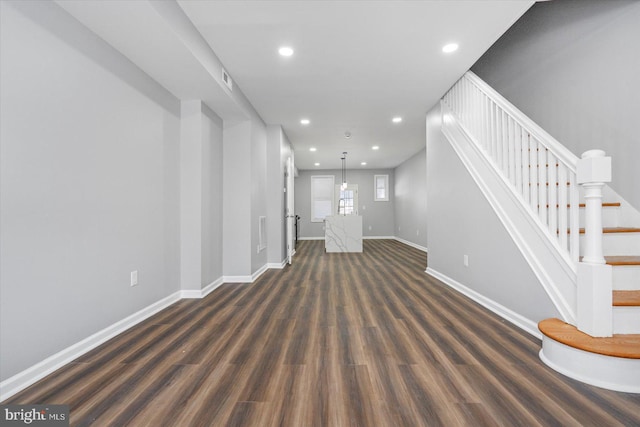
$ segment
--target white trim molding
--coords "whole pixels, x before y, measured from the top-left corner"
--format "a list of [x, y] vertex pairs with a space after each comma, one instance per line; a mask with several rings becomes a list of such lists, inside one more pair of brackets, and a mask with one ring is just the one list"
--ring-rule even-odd
[[185, 299], [198, 299], [206, 297], [210, 293], [224, 283], [223, 278], [221, 277], [216, 280], [208, 285], [204, 288], [200, 290], [183, 290], [179, 291], [180, 295], [180, 298]]
[[542, 339], [542, 335], [537, 326], [536, 322], [532, 321], [504, 306], [471, 289], [446, 275], [428, 267], [425, 272], [450, 287], [465, 295], [486, 308], [538, 339]]
[[[286, 258], [285, 260], [284, 260], [280, 263], [267, 263], [267, 269], [282, 269], [286, 266], [287, 262]], [[294, 253], [295, 255], [295, 250]]]
[[417, 244], [404, 239], [398, 237], [394, 237], [393, 239], [419, 250], [424, 251], [422, 252], [428, 253], [428, 249], [427, 248]]
[[251, 282], [253, 282], [259, 278], [263, 273], [267, 271], [268, 267], [267, 264], [265, 264], [252, 274], [251, 278]]

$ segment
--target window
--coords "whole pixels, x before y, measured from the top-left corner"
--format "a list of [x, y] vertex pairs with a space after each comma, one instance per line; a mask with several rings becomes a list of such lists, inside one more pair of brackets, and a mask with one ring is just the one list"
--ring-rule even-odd
[[311, 176], [311, 222], [322, 222], [326, 216], [333, 215], [333, 200], [334, 180], [334, 176]]
[[337, 215], [358, 215], [357, 205], [358, 206], [358, 184], [347, 185], [346, 189], [339, 185], [336, 185], [335, 190], [335, 195], [336, 199], [335, 203], [337, 206]]
[[374, 192], [375, 190], [374, 199], [376, 201], [389, 201], [389, 188], [388, 190], [389, 182], [388, 175], [374, 175]]

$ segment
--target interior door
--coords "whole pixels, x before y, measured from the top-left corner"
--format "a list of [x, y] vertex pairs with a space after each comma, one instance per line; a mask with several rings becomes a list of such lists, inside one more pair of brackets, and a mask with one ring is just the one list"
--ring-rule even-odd
[[285, 211], [286, 213], [286, 235], [287, 257], [287, 262], [292, 265], [292, 259], [295, 252], [295, 242], [294, 223], [295, 219], [294, 204], [294, 164], [292, 156], [287, 158], [285, 179], [286, 205]]

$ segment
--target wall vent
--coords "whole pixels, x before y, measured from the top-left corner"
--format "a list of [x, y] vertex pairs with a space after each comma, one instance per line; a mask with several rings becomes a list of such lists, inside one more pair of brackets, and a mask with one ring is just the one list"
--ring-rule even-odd
[[230, 90], [233, 90], [233, 82], [231, 78], [227, 72], [223, 69], [222, 70], [222, 79], [223, 81]]

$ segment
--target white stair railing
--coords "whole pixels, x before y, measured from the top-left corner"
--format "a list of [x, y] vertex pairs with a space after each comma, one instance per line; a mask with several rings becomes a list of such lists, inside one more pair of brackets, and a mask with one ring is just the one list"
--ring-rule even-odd
[[568, 258], [569, 263], [575, 266], [579, 259], [579, 189], [576, 179], [578, 157], [571, 152], [471, 72], [467, 72], [442, 99], [460, 120], [462, 125], [494, 166], [526, 205], [550, 239]]
[[[595, 278], [583, 268], [578, 276], [578, 266], [580, 259], [579, 184], [583, 184], [588, 194], [585, 216], [588, 230], [584, 250], [585, 254], [600, 254], [586, 258], [581, 264], [602, 264], [601, 188], [606, 179], [606, 173], [599, 172], [595, 183], [592, 176], [586, 181], [578, 182], [579, 162], [583, 170], [594, 162], [606, 162], [603, 151], [587, 152], [581, 160], [503, 97], [469, 70], [441, 100], [456, 117], [461, 127], [520, 201], [575, 275], [579, 293], [580, 281], [592, 283], [587, 287], [597, 286]], [[611, 294], [610, 282], [609, 288], [595, 292], [589, 291], [589, 300], [595, 309], [576, 308], [578, 325], [588, 325], [580, 329], [593, 335], [607, 336], [606, 328], [591, 325], [601, 325], [600, 318], [611, 310], [606, 301], [597, 301], [596, 295]], [[584, 294], [578, 297], [578, 303], [585, 300]], [[600, 191], [600, 199], [593, 191]]]

